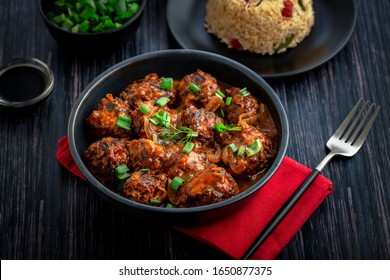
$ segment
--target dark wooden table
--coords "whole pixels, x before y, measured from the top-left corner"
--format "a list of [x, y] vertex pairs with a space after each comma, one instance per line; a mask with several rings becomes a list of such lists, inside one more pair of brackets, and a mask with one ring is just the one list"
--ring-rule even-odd
[[[54, 72], [55, 86], [51, 96], [38, 106], [21, 110], [0, 109], [0, 259], [224, 259], [226, 256], [168, 226], [142, 223], [133, 219], [105, 202], [83, 181], [68, 173], [56, 160], [57, 141], [66, 133], [68, 119], [72, 106], [83, 88], [99, 74], [113, 65], [127, 58], [147, 52], [179, 47], [170, 33], [165, 19], [166, 1], [149, 0], [138, 30], [124, 46], [115, 51], [92, 57], [81, 57], [70, 54], [60, 48], [48, 33], [39, 15], [36, 0], [0, 0], [0, 63], [15, 57], [34, 56], [48, 63]], [[291, 136], [287, 155], [308, 166], [314, 168], [324, 156], [326, 141], [360, 96], [381, 105], [380, 114], [361, 151], [351, 159], [333, 161], [324, 171], [324, 175], [333, 181], [334, 191], [318, 209], [278, 257], [282, 259], [390, 259], [390, 157], [389, 153], [390, 125], [390, 56], [389, 52], [390, 40], [389, 0], [366, 1], [356, 0], [358, 15], [355, 31], [346, 47], [330, 61], [311, 71], [287, 80], [269, 81], [285, 106], [290, 122]]]

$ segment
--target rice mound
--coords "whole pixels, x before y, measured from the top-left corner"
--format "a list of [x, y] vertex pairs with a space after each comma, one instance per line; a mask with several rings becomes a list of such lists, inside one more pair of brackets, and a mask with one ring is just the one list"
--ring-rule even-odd
[[[205, 27], [208, 32], [214, 34], [223, 42], [231, 48], [248, 51], [264, 55], [284, 52], [289, 48], [294, 48], [309, 34], [314, 23], [314, 13], [312, 0], [208, 0], [206, 7]], [[290, 8], [290, 11], [285, 10]]]

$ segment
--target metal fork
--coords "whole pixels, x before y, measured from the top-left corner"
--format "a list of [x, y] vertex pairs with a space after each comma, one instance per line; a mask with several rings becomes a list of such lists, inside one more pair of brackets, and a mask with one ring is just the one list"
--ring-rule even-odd
[[327, 164], [334, 156], [338, 155], [350, 157], [356, 154], [364, 142], [372, 126], [380, 108], [374, 104], [369, 105], [368, 101], [363, 104], [363, 106], [360, 106], [364, 98], [360, 98], [358, 102], [326, 144], [330, 151], [326, 157], [322, 161], [311, 173], [281, 208], [256, 239], [242, 257], [241, 259], [249, 259], [257, 249], [266, 239], [278, 225], [292, 208]]

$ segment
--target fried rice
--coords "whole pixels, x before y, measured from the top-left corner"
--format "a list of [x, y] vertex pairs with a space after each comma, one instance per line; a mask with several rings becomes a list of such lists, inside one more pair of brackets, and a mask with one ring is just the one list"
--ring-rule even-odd
[[314, 13], [312, 0], [208, 0], [206, 7], [205, 27], [208, 32], [216, 35], [220, 40], [231, 48], [242, 50], [265, 55], [285, 52], [289, 48], [294, 48], [309, 34], [314, 24]]

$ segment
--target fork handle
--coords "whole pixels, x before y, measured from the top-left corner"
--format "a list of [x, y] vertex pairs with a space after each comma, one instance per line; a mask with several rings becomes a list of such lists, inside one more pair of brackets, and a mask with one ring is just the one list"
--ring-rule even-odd
[[297, 189], [292, 195], [283, 205], [276, 214], [267, 225], [245, 253], [241, 258], [243, 260], [249, 259], [252, 255], [262, 244], [273, 231], [290, 211], [297, 202], [308, 188], [314, 180], [320, 173], [319, 169], [314, 169], [305, 180]]

